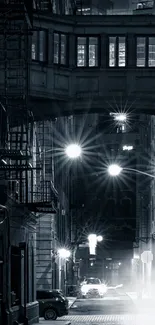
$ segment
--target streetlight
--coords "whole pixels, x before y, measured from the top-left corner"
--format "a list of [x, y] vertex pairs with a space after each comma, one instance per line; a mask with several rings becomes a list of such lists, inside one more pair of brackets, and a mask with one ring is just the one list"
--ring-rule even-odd
[[108, 172], [110, 176], [119, 176], [119, 175], [122, 171], [123, 170], [134, 172], [144, 175], [148, 176], [152, 178], [155, 178], [155, 175], [150, 174], [146, 172], [144, 172], [140, 170], [132, 168], [126, 167], [123, 168], [117, 164], [112, 164], [108, 166]]
[[108, 168], [108, 172], [110, 175], [111, 176], [117, 176], [121, 173], [122, 169], [119, 165], [115, 164], [111, 164]]
[[127, 118], [127, 115], [124, 113], [119, 113], [115, 115], [115, 120], [121, 122], [125, 122]]
[[114, 120], [123, 123], [121, 122], [126, 122], [127, 120], [127, 114], [125, 113], [110, 113], [110, 115], [114, 117]]
[[81, 156], [82, 151], [81, 146], [75, 143], [73, 144], [71, 144], [66, 147], [65, 152], [69, 158], [74, 159], [75, 159]]
[[58, 253], [60, 258], [65, 259], [69, 258], [71, 254], [72, 253], [68, 250], [64, 248], [60, 249], [59, 249]]
[[102, 242], [103, 238], [100, 234], [98, 237], [97, 235], [97, 242]]

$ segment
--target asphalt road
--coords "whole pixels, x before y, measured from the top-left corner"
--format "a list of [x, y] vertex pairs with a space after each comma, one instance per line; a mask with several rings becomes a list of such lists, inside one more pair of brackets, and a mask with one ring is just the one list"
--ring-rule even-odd
[[91, 299], [77, 299], [71, 307], [69, 313], [69, 315], [62, 317], [57, 320], [52, 322], [48, 321], [41, 320], [40, 325], [60, 325], [70, 325], [68, 324], [75, 325], [155, 325], [155, 318], [154, 313], [152, 314], [148, 313], [144, 314], [138, 312], [136, 305], [126, 293], [122, 291], [109, 290], [105, 297], [102, 299], [95, 298]]
[[75, 302], [72, 306], [70, 310], [70, 315], [80, 315], [78, 314], [87, 315], [107, 315], [120, 314], [133, 313], [134, 309], [135, 309], [135, 305], [133, 302], [125, 293], [121, 295], [119, 294], [114, 290], [109, 290], [112, 292], [108, 292], [104, 298], [78, 299]]
[[143, 315], [138, 313], [137, 308], [135, 304], [131, 299], [123, 290], [121, 291], [113, 290], [109, 290], [105, 297], [102, 299], [97, 298], [89, 299], [77, 299], [71, 308], [68, 316], [61, 318], [63, 320], [70, 321], [74, 325], [95, 325], [100, 324], [109, 325], [155, 325], [155, 319], [152, 314], [151, 316], [147, 314]]

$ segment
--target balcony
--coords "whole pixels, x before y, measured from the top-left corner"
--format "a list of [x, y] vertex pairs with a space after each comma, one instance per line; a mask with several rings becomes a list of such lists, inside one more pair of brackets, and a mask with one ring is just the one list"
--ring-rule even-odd
[[28, 202], [27, 207], [28, 205], [29, 210], [40, 213], [55, 213], [57, 212], [58, 198], [58, 193], [54, 186], [53, 182], [51, 181], [45, 181], [40, 183], [40, 186], [36, 186], [35, 192], [34, 190], [33, 193], [33, 202]]

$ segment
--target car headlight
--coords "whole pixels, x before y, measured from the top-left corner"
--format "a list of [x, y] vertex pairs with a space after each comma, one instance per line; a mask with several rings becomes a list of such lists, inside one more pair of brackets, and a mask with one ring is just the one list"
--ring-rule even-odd
[[88, 289], [84, 284], [81, 288], [81, 292], [84, 294], [86, 294], [88, 290]]

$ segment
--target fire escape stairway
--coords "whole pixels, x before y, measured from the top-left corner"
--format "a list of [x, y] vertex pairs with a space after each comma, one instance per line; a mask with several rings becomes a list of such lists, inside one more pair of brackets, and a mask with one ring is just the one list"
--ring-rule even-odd
[[[28, 163], [31, 156], [29, 150], [29, 136], [30, 114], [28, 108], [28, 83], [29, 79], [28, 72], [29, 59], [28, 46], [30, 32], [27, 20], [27, 12], [25, 4], [25, 1], [14, 0], [6, 1], [0, 1], [0, 65], [4, 81], [1, 85], [0, 100], [1, 106], [6, 113], [5, 120], [3, 123], [7, 124], [6, 131], [6, 136], [5, 134], [6, 141], [0, 149], [0, 167], [1, 179], [2, 177], [8, 182], [10, 188], [10, 182], [17, 182], [20, 186], [20, 202], [28, 202], [28, 171], [32, 169], [32, 166]], [[22, 193], [24, 184], [26, 187], [26, 192]]]
[[0, 170], [1, 178], [8, 182], [8, 186], [11, 194], [14, 187], [14, 198], [18, 203], [26, 205], [32, 211], [38, 211], [37, 206], [42, 209], [46, 203], [48, 206], [49, 210], [55, 211], [57, 194], [52, 184], [48, 183], [43, 180], [42, 185], [38, 186], [40, 193], [36, 192], [36, 184], [34, 187], [34, 174], [37, 170], [42, 168], [41, 164], [35, 163], [33, 167], [34, 160], [32, 158], [33, 153], [31, 153], [33, 146], [33, 117], [29, 109], [29, 58], [30, 60], [29, 41], [32, 33], [32, 29], [28, 22], [33, 19], [28, 19], [28, 13], [26, 9], [28, 5], [27, 1], [16, 0], [4, 1], [0, 3], [0, 66], [2, 73], [4, 82], [0, 84], [0, 103], [6, 112], [5, 123], [7, 125], [6, 129], [7, 139], [3, 148], [0, 148]]

